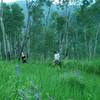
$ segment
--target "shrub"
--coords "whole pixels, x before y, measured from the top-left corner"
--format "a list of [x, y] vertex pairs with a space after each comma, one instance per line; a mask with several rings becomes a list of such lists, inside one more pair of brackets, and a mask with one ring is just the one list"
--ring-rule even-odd
[[92, 61], [94, 62], [90, 61], [88, 62], [86, 62], [82, 63], [82, 68], [83, 66], [82, 70], [85, 71], [89, 73], [100, 75], [100, 63], [98, 62]]
[[93, 60], [89, 61], [83, 61], [71, 60], [67, 60], [63, 62], [64, 68], [66, 68], [72, 70], [79, 69], [77, 70], [86, 71], [84, 72], [95, 74], [100, 75], [100, 62], [98, 61], [91, 61]]
[[85, 89], [86, 85], [84, 80], [80, 78], [75, 76], [72, 76], [68, 78], [68, 85], [72, 90], [79, 91], [83, 93], [84, 89]]

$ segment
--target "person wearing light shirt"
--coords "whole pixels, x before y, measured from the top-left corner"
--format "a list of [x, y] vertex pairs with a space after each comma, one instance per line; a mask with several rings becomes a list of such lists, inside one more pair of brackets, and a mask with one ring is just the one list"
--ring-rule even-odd
[[54, 61], [55, 65], [60, 65], [61, 67], [60, 55], [58, 51], [56, 52], [54, 52]]

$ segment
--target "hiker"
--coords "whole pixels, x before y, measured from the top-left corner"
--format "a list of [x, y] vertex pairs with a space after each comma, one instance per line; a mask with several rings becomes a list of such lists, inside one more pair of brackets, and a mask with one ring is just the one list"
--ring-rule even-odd
[[59, 65], [61, 67], [60, 55], [58, 51], [56, 52], [54, 52], [54, 61], [55, 65]]
[[23, 64], [24, 63], [26, 63], [26, 57], [23, 52], [22, 52], [21, 56]]

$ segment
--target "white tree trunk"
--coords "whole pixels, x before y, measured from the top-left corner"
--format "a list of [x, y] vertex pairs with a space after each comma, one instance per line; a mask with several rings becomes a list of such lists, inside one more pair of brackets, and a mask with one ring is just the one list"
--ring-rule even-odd
[[98, 42], [97, 37], [98, 39], [99, 32], [96, 33], [96, 34], [94, 47], [93, 54], [94, 58], [96, 54], [96, 52]]
[[3, 21], [3, 0], [1, 0], [1, 17], [0, 15], [1, 28], [3, 36], [3, 42], [4, 54], [5, 58], [7, 58], [7, 54], [6, 41], [6, 36], [5, 29]]
[[92, 39], [91, 41], [90, 39], [88, 47], [89, 46], [88, 48], [89, 50], [89, 58], [93, 57], [92, 56]]
[[1, 17], [1, 27], [3, 35], [3, 41], [4, 53], [4, 54], [7, 59], [7, 54], [6, 41], [6, 37], [5, 33], [6, 35], [4, 25]]

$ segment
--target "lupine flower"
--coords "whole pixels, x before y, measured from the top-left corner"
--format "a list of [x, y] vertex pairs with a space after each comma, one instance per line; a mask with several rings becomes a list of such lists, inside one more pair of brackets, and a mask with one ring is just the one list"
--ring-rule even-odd
[[16, 75], [19, 76], [20, 72], [20, 68], [18, 64], [16, 66]]
[[53, 100], [53, 99], [47, 92], [46, 96], [47, 94], [47, 100]]
[[27, 95], [26, 97], [25, 91], [21, 89], [21, 90], [18, 91], [20, 98], [24, 100], [28, 100]]
[[35, 93], [34, 95], [34, 99], [37, 100], [41, 100], [40, 97], [40, 93]]
[[31, 91], [30, 91], [32, 95], [33, 93], [33, 98], [36, 100], [41, 100], [40, 91], [39, 90], [35, 85], [33, 81], [31, 83]]

